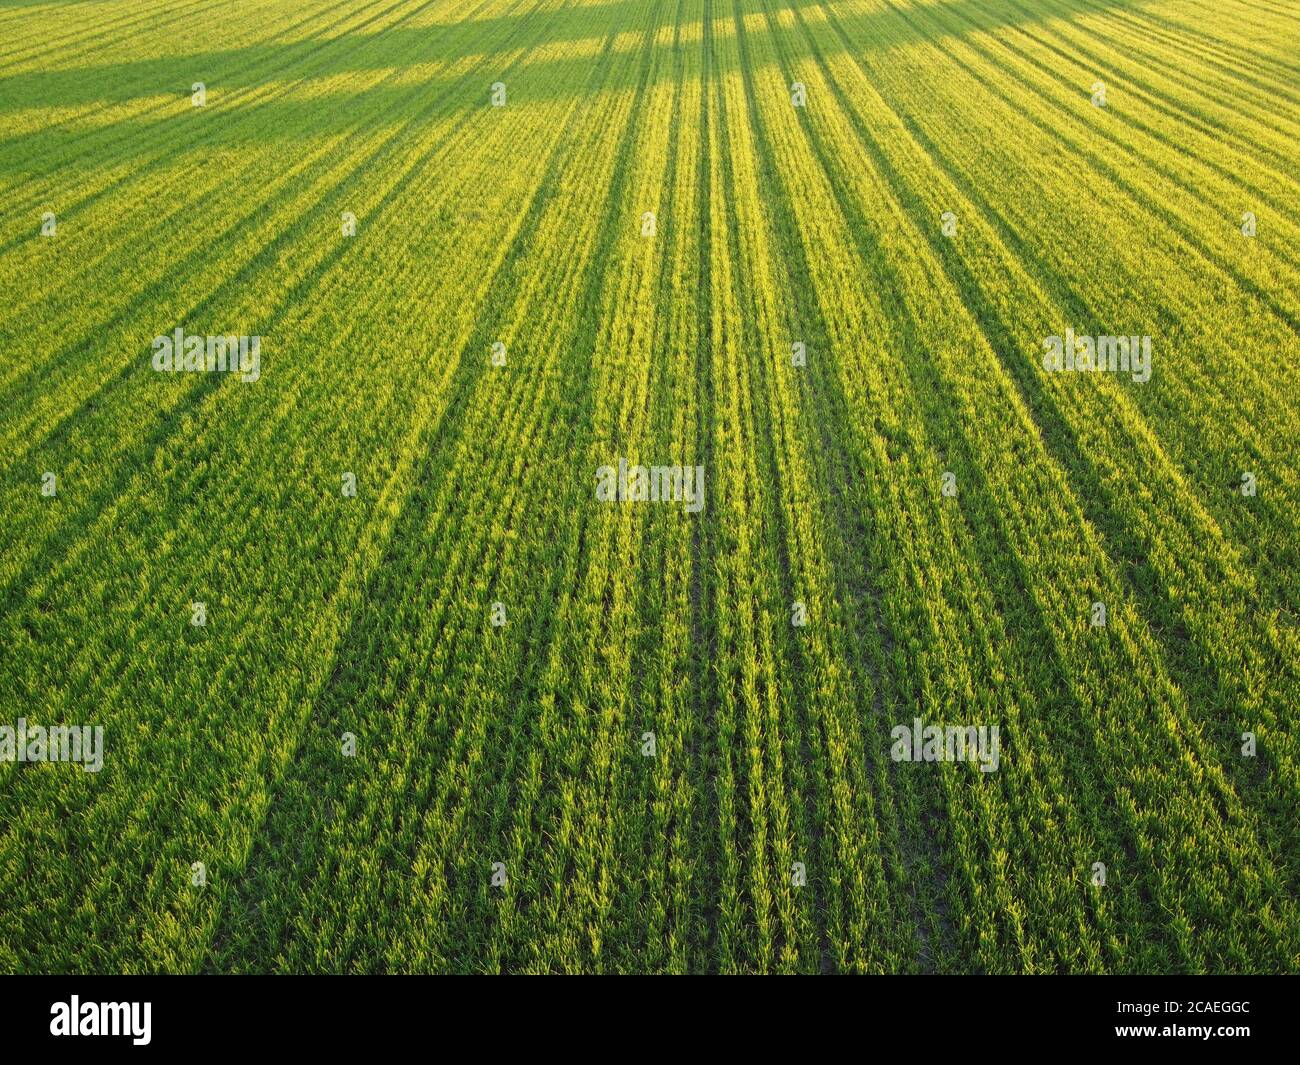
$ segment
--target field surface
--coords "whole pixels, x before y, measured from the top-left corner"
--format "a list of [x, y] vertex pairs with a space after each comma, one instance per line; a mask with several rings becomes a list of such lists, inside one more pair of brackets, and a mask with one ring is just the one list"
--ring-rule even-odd
[[[0, 971], [1294, 972], [1300, 969], [1300, 358], [1300, 9], [1286, 0], [94, 0], [0, 1]], [[1054, 369], [1049, 338], [1150, 338], [1149, 374]], [[602, 467], [681, 467], [698, 500], [601, 498]], [[102, 766], [69, 764], [22, 742], [57, 725], [102, 728]], [[897, 729], [982, 729], [982, 758], [929, 759]], [[208, 336], [255, 338], [256, 372], [210, 369]], [[177, 329], [205, 344], [193, 371], [155, 368]]]

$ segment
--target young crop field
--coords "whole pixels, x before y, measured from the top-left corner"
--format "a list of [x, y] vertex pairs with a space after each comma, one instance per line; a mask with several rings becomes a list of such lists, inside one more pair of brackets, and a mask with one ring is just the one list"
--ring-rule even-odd
[[1277, 0], [0, 0], [0, 972], [1300, 973], [1300, 6]]

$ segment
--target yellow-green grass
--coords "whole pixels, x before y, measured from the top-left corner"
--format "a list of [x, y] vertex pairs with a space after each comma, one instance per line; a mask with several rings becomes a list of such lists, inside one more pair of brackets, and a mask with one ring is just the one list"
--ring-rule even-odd
[[[0, 9], [0, 285], [0, 725], [103, 725], [104, 767], [0, 763], [0, 971], [1282, 972], [1300, 969], [1298, 465], [1299, 16], [1267, 0], [260, 0], [254, 4], [54, 1]], [[261, 378], [153, 371], [151, 341], [181, 325], [188, 333], [262, 336]], [[598, 502], [596, 468], [619, 461], [705, 467], [705, 504]], [[1042, 343], [1065, 332], [1151, 336], [1152, 376], [1046, 371]], [[894, 760], [892, 729], [913, 723], [999, 726], [999, 767]]]

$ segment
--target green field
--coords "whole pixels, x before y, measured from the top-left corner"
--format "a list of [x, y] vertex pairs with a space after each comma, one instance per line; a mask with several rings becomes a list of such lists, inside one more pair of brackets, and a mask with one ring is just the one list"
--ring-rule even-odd
[[0, 972], [1300, 972], [1300, 8], [1276, 0], [0, 0]]

